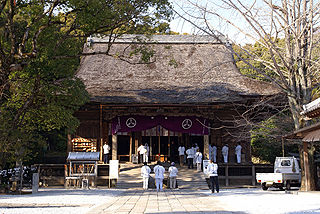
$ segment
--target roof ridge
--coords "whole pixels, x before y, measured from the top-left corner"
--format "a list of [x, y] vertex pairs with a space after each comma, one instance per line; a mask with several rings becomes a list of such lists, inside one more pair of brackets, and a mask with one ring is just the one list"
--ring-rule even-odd
[[229, 40], [224, 36], [215, 37], [210, 35], [154, 35], [132, 34], [124, 34], [122, 35], [94, 35], [87, 38], [87, 43], [111, 43], [109, 42], [116, 43], [143, 43], [164, 44], [168, 43], [175, 44], [225, 44], [229, 45]]

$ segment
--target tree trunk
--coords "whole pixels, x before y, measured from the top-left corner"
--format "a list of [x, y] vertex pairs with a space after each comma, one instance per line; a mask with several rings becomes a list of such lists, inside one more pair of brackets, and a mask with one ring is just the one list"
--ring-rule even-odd
[[[305, 166], [305, 159], [304, 150], [302, 145], [299, 146], [299, 150], [301, 170], [301, 186], [300, 190], [303, 191], [315, 191], [316, 189], [316, 183], [315, 179], [316, 171], [314, 164], [314, 157], [313, 159], [315, 149], [313, 145], [309, 143], [308, 142], [307, 154], [308, 162], [308, 167]], [[306, 177], [306, 173], [310, 174]]]
[[[312, 143], [308, 143], [306, 148], [305, 148], [307, 152], [308, 153], [304, 154], [303, 142], [300, 143], [299, 150], [300, 161], [301, 171], [301, 186], [300, 190], [303, 191], [315, 191], [316, 189], [315, 175], [316, 171], [314, 165], [314, 160], [313, 156], [314, 154], [315, 148]], [[303, 120], [300, 114], [300, 110], [296, 107], [297, 105], [296, 101], [294, 98], [290, 97], [288, 98], [290, 107], [294, 121], [295, 129], [297, 130], [302, 127], [306, 124], [303, 124]], [[311, 101], [311, 100], [306, 102], [306, 103]]]

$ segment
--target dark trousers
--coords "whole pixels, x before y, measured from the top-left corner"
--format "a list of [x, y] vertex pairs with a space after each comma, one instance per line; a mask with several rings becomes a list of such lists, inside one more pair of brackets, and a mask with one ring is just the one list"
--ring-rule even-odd
[[180, 166], [183, 166], [184, 162], [184, 155], [180, 155], [179, 158]]
[[214, 185], [215, 187], [216, 185], [216, 191], [219, 192], [219, 189], [218, 176], [210, 176], [210, 181], [212, 193], [215, 191]]
[[108, 154], [104, 154], [103, 157], [103, 159], [104, 163], [108, 163]]
[[193, 170], [193, 158], [187, 158], [188, 162], [188, 166], [189, 170], [191, 167]]

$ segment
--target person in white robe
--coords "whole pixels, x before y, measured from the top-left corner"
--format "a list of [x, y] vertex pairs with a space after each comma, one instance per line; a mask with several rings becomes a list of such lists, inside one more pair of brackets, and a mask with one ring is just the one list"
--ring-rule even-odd
[[160, 161], [158, 161], [156, 166], [154, 168], [155, 177], [157, 192], [162, 191], [163, 189], [163, 181], [164, 177], [165, 169], [162, 165]]
[[242, 148], [240, 144], [238, 144], [235, 149], [235, 153], [237, 158], [237, 163], [241, 163], [241, 150]]
[[171, 189], [177, 188], [176, 187], [176, 182], [178, 171], [179, 170], [175, 167], [175, 163], [173, 162], [172, 161], [171, 165], [168, 170], [169, 174], [169, 181], [170, 185], [169, 185]]
[[147, 162], [144, 162], [144, 166], [141, 169], [141, 175], [143, 179], [143, 189], [146, 190], [148, 189], [148, 183], [151, 170], [149, 166], [148, 167]]
[[197, 170], [198, 172], [201, 171], [201, 167], [202, 159], [203, 155], [202, 154], [199, 150], [199, 148], [195, 155], [195, 161], [197, 166]]
[[227, 144], [223, 146], [222, 149], [222, 154], [224, 159], [224, 163], [228, 163], [228, 153], [229, 147], [228, 149], [228, 144]]

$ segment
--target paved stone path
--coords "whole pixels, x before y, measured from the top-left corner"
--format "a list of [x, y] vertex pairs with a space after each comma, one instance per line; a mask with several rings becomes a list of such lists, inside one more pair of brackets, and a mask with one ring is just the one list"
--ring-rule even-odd
[[89, 212], [90, 214], [97, 213], [101, 214], [128, 213], [132, 214], [147, 213], [177, 213], [181, 214], [186, 213], [190, 213], [194, 214], [199, 213], [225, 213], [223, 210], [222, 205], [217, 204], [213, 198], [220, 196], [212, 195], [207, 195], [201, 194], [197, 191], [193, 190], [166, 190], [157, 193], [155, 190], [149, 190], [145, 191], [140, 189], [132, 189], [126, 191], [121, 195], [94, 209]]

